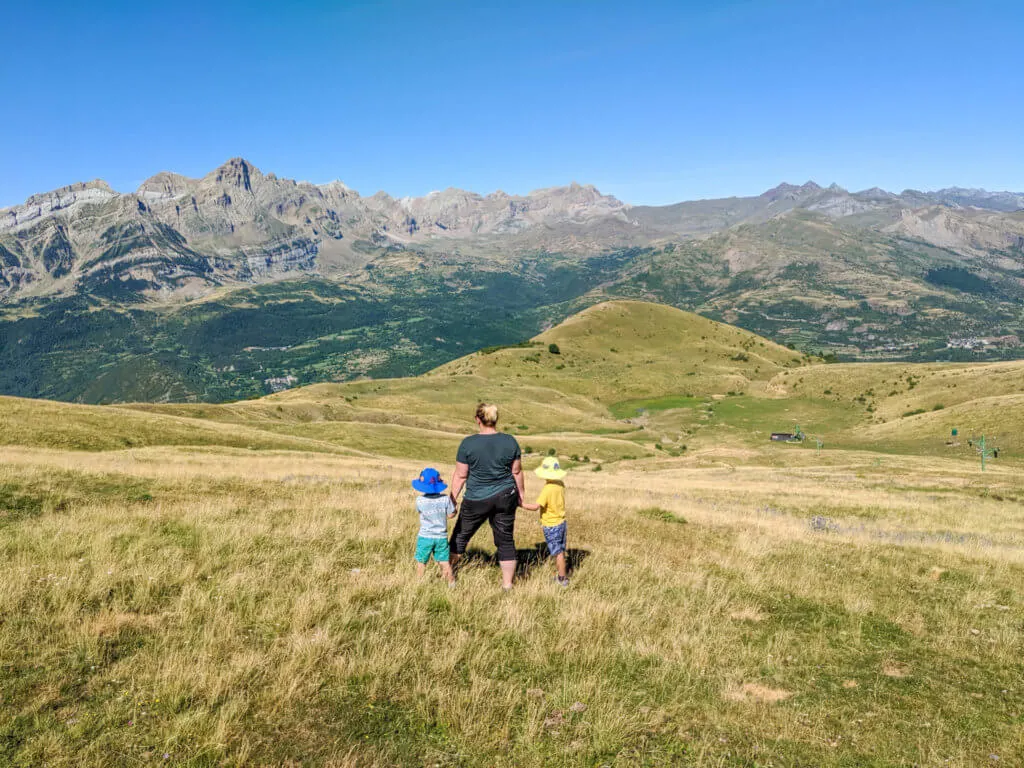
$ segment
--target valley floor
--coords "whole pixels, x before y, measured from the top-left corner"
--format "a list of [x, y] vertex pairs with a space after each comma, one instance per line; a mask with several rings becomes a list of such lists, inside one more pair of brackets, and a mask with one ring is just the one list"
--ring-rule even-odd
[[[515, 590], [504, 596], [485, 531], [453, 591], [438, 578], [415, 579], [412, 556], [417, 524], [408, 483], [422, 465], [405, 460], [322, 452], [213, 446], [146, 446], [92, 453], [39, 447], [0, 447], [0, 539], [5, 575], [0, 587], [0, 763], [12, 765], [647, 766], [938, 766], [1019, 765], [1024, 758], [1024, 689], [1020, 669], [1024, 574], [1024, 482], [1018, 465], [997, 464], [982, 475], [976, 461], [847, 450], [816, 452], [787, 446], [693, 450], [687, 455], [575, 468], [568, 479], [570, 544], [575, 570], [569, 590], [554, 586], [534, 514], [521, 511], [516, 529], [522, 567]], [[531, 495], [540, 483], [528, 472]]]

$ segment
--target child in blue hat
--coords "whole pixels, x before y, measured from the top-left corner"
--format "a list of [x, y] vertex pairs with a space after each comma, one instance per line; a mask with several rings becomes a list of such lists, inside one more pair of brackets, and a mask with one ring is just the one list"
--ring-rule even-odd
[[416, 508], [420, 517], [420, 529], [418, 534], [415, 558], [417, 565], [417, 575], [422, 578], [427, 563], [432, 555], [439, 566], [442, 574], [451, 587], [455, 585], [455, 578], [450, 563], [447, 520], [455, 516], [456, 508], [449, 495], [444, 493], [448, 488], [435, 468], [425, 468], [416, 480], [412, 480], [412, 487], [421, 494], [416, 501]]

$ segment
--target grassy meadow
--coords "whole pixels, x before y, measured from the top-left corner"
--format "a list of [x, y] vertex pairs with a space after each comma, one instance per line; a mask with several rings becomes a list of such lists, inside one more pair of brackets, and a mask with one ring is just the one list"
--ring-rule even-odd
[[[1024, 416], [1014, 375], [998, 366], [826, 366], [751, 336], [671, 310], [627, 303], [600, 306], [540, 336], [536, 345], [477, 354], [420, 378], [310, 387], [228, 406], [150, 405], [99, 408], [0, 398], [0, 763], [13, 766], [278, 765], [369, 766], [1013, 766], [1024, 763], [1024, 601], [1024, 474], [1013, 432]], [[557, 588], [535, 515], [521, 510], [517, 527], [520, 566], [515, 590], [503, 595], [488, 533], [482, 530], [453, 590], [432, 570], [418, 581], [412, 560], [417, 523], [409, 481], [427, 462], [449, 474], [456, 445], [479, 396], [503, 404], [503, 425], [530, 449], [528, 467], [553, 449], [572, 469], [567, 482], [572, 586]], [[993, 407], [1002, 454], [983, 471], [967, 435], [989, 425]], [[766, 433], [798, 423], [826, 446], [769, 444]], [[962, 430], [963, 444], [946, 445], [951, 413]], [[654, 322], [690, 345], [674, 350], [670, 334], [649, 335]], [[528, 472], [530, 496], [541, 483]]]

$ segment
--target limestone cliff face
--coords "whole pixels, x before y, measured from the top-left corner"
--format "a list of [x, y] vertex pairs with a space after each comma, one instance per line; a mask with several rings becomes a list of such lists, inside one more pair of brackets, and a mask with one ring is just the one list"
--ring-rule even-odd
[[[349, 272], [387, 250], [429, 246], [490, 235], [527, 235], [536, 228], [542, 241], [557, 227], [586, 228], [591, 222], [624, 212], [628, 206], [589, 187], [574, 185], [513, 197], [500, 192], [488, 196], [452, 189], [418, 198], [395, 199], [383, 193], [364, 198], [339, 182], [318, 186], [265, 174], [244, 159], [234, 158], [199, 180], [164, 171], [146, 180], [135, 193], [118, 194], [101, 181], [77, 184], [31, 198], [22, 205], [0, 210], [0, 296], [58, 294], [78, 291], [162, 297], [200, 294], [222, 284], [271, 280], [298, 272]], [[521, 238], [508, 244], [510, 249], [537, 247], [539, 241]]]
[[888, 231], [919, 239], [961, 254], [999, 259], [1003, 263], [1007, 257], [1014, 257], [1017, 264], [1024, 255], [1024, 212], [1012, 213], [1003, 213], [975, 208], [951, 208], [939, 205], [934, 205], [918, 209], [902, 211], [898, 221], [889, 227]]
[[382, 192], [365, 198], [338, 181], [320, 186], [265, 174], [243, 158], [234, 158], [198, 180], [164, 171], [146, 180], [134, 193], [118, 194], [102, 181], [80, 183], [31, 197], [24, 204], [0, 210], [0, 298], [87, 293], [130, 300], [201, 295], [220, 285], [268, 281], [300, 273], [351, 274], [378, 256], [398, 252], [456, 254], [485, 266], [519, 254], [554, 252], [582, 256], [683, 237], [700, 236], [746, 224], [758, 224], [793, 215], [817, 215], [884, 232], [918, 238], [974, 256], [984, 250], [1021, 251], [1022, 213], [1005, 212], [1024, 197], [976, 190], [944, 190], [937, 193], [904, 192], [897, 195], [876, 188], [856, 193], [833, 186], [783, 184], [756, 197], [695, 201], [660, 207], [631, 207], [589, 185], [572, 184], [513, 196], [500, 191], [485, 195], [451, 188], [416, 198], [394, 198]]

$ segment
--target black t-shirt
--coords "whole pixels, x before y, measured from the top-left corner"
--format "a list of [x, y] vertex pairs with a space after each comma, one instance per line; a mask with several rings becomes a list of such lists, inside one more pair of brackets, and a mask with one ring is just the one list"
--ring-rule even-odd
[[460, 445], [457, 454], [457, 461], [468, 465], [469, 470], [464, 499], [469, 500], [484, 500], [516, 486], [511, 470], [514, 462], [521, 457], [520, 447], [514, 437], [503, 433], [471, 435], [465, 438]]

